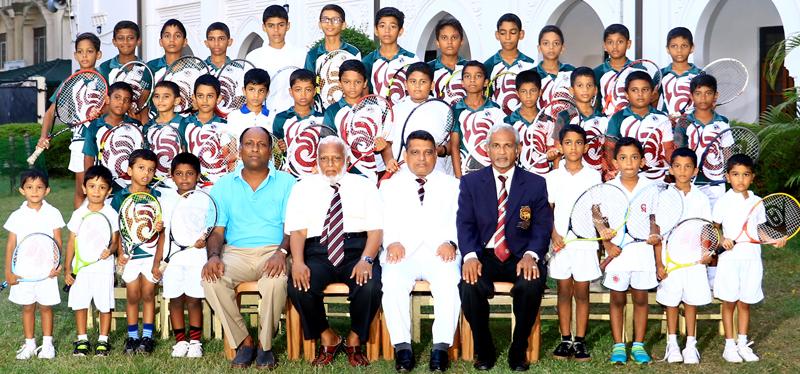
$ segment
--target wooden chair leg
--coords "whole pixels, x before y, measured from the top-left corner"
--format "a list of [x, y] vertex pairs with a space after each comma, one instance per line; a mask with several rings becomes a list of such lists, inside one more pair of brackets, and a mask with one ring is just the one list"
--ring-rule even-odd
[[394, 350], [391, 341], [388, 329], [386, 322], [385, 316], [382, 316], [381, 321], [381, 326], [382, 330], [381, 333], [381, 343], [382, 349], [383, 359], [388, 361], [390, 360], [394, 360]]
[[161, 336], [162, 340], [166, 340], [169, 338], [170, 326], [171, 325], [170, 321], [169, 300], [168, 298], [162, 296], [162, 300], [161, 305], [159, 316], [161, 321]]
[[371, 362], [377, 361], [380, 357], [381, 343], [382, 327], [383, 314], [381, 309], [379, 309], [373, 319], [370, 326], [369, 333], [369, 340], [366, 345], [366, 351], [368, 360]]
[[231, 347], [229, 344], [228, 340], [223, 337], [224, 352], [226, 359], [230, 361], [234, 358], [236, 352], [235, 351], [235, 347]]
[[211, 339], [212, 335], [212, 315], [210, 307], [208, 303], [204, 300], [200, 302], [202, 302], [203, 308], [203, 337], [207, 340]]
[[315, 358], [316, 344], [316, 339], [305, 339], [301, 334], [303, 351], [303, 355], [304, 359], [308, 362], [312, 362]]
[[289, 360], [298, 360], [300, 357], [300, 348], [302, 337], [302, 333], [299, 314], [290, 300], [287, 303], [286, 323], [287, 327], [286, 329], [287, 335], [287, 355]]
[[474, 347], [472, 337], [472, 332], [469, 323], [466, 319], [462, 313], [460, 321], [460, 332], [461, 340], [460, 340], [462, 360], [467, 361], [473, 361]]
[[539, 312], [536, 317], [535, 323], [529, 336], [528, 343], [527, 358], [529, 362], [533, 363], [539, 360], [540, 353], [541, 331], [541, 313]]
[[458, 324], [457, 324], [453, 340], [453, 343], [449, 349], [448, 353], [450, 360], [454, 362], [458, 359], [459, 355], [460, 345], [460, 330]]

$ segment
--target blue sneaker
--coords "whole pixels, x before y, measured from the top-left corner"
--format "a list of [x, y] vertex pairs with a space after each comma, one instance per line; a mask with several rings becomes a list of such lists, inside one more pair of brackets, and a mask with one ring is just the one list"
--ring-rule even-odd
[[651, 358], [644, 348], [644, 343], [640, 342], [634, 342], [631, 351], [631, 355], [634, 361], [638, 364], [648, 364], [652, 362]]
[[610, 362], [614, 364], [618, 364], [622, 365], [626, 364], [627, 360], [627, 356], [625, 343], [617, 343], [613, 345]]

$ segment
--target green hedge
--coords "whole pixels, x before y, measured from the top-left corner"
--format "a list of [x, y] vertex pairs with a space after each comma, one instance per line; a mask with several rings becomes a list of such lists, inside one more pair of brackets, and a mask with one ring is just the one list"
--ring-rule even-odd
[[[756, 177], [754, 183], [754, 191], [758, 192], [762, 196], [770, 193], [779, 192], [785, 192], [796, 196], [800, 196], [800, 187], [786, 187], [786, 182], [789, 176], [794, 171], [800, 170], [800, 157], [798, 157], [798, 150], [800, 150], [800, 125], [792, 130], [789, 130], [781, 142], [772, 142], [769, 148], [762, 148], [759, 158], [756, 163]], [[732, 121], [730, 125], [747, 127], [758, 134], [764, 127], [757, 124], [746, 123], [744, 122]]]
[[[357, 48], [361, 53], [362, 57], [365, 56], [378, 48], [378, 44], [366, 34], [360, 30], [351, 26], [342, 30], [341, 39]], [[314, 48], [324, 41], [324, 37], [312, 44]]]
[[[0, 125], [0, 149], [3, 169], [1, 174], [8, 175], [13, 175], [28, 167], [26, 161], [29, 154], [35, 150], [35, 146], [40, 134], [41, 126], [37, 123], [28, 123], [24, 124], [14, 124]], [[50, 176], [67, 176], [71, 174], [67, 169], [70, 155], [69, 148], [71, 133], [67, 132], [51, 140], [51, 146], [38, 159], [35, 167], [45, 168]], [[64, 128], [64, 125], [56, 125], [55, 131]], [[25, 143], [27, 133], [27, 144]]]

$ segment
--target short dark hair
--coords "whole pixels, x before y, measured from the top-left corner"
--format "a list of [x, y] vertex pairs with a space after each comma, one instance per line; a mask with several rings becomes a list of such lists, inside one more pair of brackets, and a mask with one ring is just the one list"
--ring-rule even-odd
[[587, 139], [587, 133], [582, 127], [578, 125], [568, 124], [561, 129], [558, 134], [560, 143], [563, 142], [564, 138], [568, 132], [571, 132], [579, 134], [584, 142], [585, 143]]
[[635, 70], [629, 74], [625, 79], [625, 88], [626, 92], [629, 88], [632, 81], [641, 80], [647, 81], [651, 89], [653, 88], [654, 84], [651, 76], [645, 71], [639, 70]]
[[687, 147], [682, 147], [675, 149], [671, 155], [670, 160], [670, 164], [674, 163], [677, 157], [687, 157], [691, 159], [695, 168], [697, 167], [698, 161], [696, 152]]
[[340, 66], [339, 71], [339, 79], [343, 76], [346, 71], [353, 71], [360, 74], [365, 81], [367, 77], [365, 65], [359, 60], [355, 59], [350, 59], [352, 60], [347, 60], [343, 62]]
[[45, 187], [49, 188], [49, 179], [47, 175], [44, 171], [38, 169], [33, 168], [20, 172], [20, 188], [24, 186], [26, 182], [30, 181], [34, 181], [38, 179], [44, 183]]
[[625, 25], [621, 24], [612, 24], [605, 28], [603, 35], [603, 41], [605, 41], [609, 36], [614, 34], [618, 34], [622, 35], [625, 39], [630, 40], [630, 34], [629, 30]]
[[221, 31], [225, 34], [227, 38], [230, 38], [230, 30], [228, 26], [224, 23], [222, 22], [212, 22], [207, 28], [206, 33], [206, 37], [208, 37], [209, 33], [213, 31]]
[[538, 38], [538, 42], [541, 43], [542, 37], [543, 39], [544, 34], [552, 32], [558, 35], [562, 43], [562, 45], [565, 41], [564, 36], [562, 31], [558, 26], [554, 25], [545, 25], [540, 31]]
[[638, 151], [640, 156], [643, 156], [644, 152], [643, 147], [640, 141], [634, 138], [630, 137], [622, 137], [615, 144], [613, 153], [614, 159], [616, 159], [622, 147], [628, 146], [632, 146], [636, 147], [637, 151]]
[[445, 27], [449, 26], [454, 28], [459, 34], [463, 40], [464, 35], [464, 31], [463, 27], [460, 22], [456, 19], [452, 17], [447, 17], [440, 19], [437, 23], [435, 27], [435, 33], [437, 40], [439, 36], [441, 31]]
[[506, 22], [510, 22], [514, 24], [518, 29], [522, 30], [522, 24], [521, 20], [516, 14], [510, 13], [504, 13], [498, 20], [496, 24], [496, 29], [500, 30], [499, 29], [502, 23]]
[[478, 67], [484, 75], [486, 79], [489, 79], [489, 73], [485, 65], [479, 61], [475, 60], [470, 60], [465, 63], [462, 72], [467, 71], [465, 70], [469, 67]]
[[405, 16], [403, 12], [398, 9], [394, 7], [383, 7], [376, 13], [375, 18], [375, 25], [377, 26], [382, 18], [388, 17], [392, 17], [396, 19], [399, 28], [402, 29], [404, 25], [404, 20]]
[[112, 186], [113, 180], [112, 172], [106, 167], [98, 164], [90, 167], [86, 170], [84, 175], [83, 186], [85, 187], [90, 180], [97, 178], [104, 182], [110, 187]]
[[316, 79], [316, 74], [306, 69], [298, 69], [291, 73], [289, 78], [290, 86], [294, 86], [295, 82], [310, 82], [315, 88], [317, 84]]
[[168, 20], [163, 24], [159, 36], [162, 37], [167, 27], [173, 26], [178, 28], [185, 38], [187, 37], [187, 34], [186, 29], [182, 22], [176, 19], [173, 18]]
[[162, 80], [155, 84], [153, 91], [157, 88], [161, 87], [165, 87], [172, 91], [175, 97], [180, 97], [180, 89], [178, 85], [174, 82], [166, 80]]
[[688, 28], [684, 27], [675, 27], [668, 32], [667, 39], [667, 48], [671, 40], [675, 38], [681, 37], [685, 39], [689, 42], [690, 46], [694, 46], [693, 40], [693, 36], [691, 32]]
[[91, 42], [96, 51], [100, 51], [101, 46], [101, 42], [98, 36], [90, 32], [86, 32], [79, 34], [76, 38], [74, 46], [77, 51], [78, 46], [81, 41], [87, 40]]
[[128, 92], [128, 93], [132, 98], [133, 96], [133, 89], [131, 85], [129, 83], [121, 81], [117, 81], [109, 86], [108, 89], [108, 95], [109, 97], [116, 91], [120, 90]]
[[137, 39], [141, 38], [140, 37], [140, 29], [138, 25], [134, 22], [126, 20], [118, 22], [114, 27], [112, 37], [116, 38], [118, 32], [125, 29], [129, 29], [133, 31]]
[[752, 172], [754, 171], [755, 165], [754, 159], [745, 154], [738, 153], [731, 156], [728, 160], [726, 164], [726, 172], [730, 172], [732, 168], [738, 165], [745, 166]]
[[575, 84], [578, 77], [582, 77], [586, 76], [591, 77], [592, 81], [596, 87], [598, 86], [594, 72], [590, 67], [582, 66], [575, 69], [570, 75], [570, 84], [573, 88]]
[[199, 158], [195, 155], [189, 152], [183, 152], [176, 155], [173, 159], [171, 165], [170, 174], [173, 174], [178, 165], [184, 164], [188, 165], [192, 167], [196, 173], [200, 174], [200, 167], [201, 167]]
[[432, 81], [434, 72], [431, 66], [424, 62], [416, 62], [409, 65], [406, 70], [406, 80], [413, 72], [420, 72], [424, 74]]
[[436, 148], [436, 143], [432, 135], [428, 131], [422, 130], [415, 130], [408, 135], [406, 140], [406, 144], [410, 144], [411, 140], [421, 140], [430, 142], [433, 147]]
[[532, 83], [538, 88], [536, 89], [541, 89], [541, 77], [537, 71], [533, 69], [529, 69], [521, 72], [516, 76], [515, 81], [515, 86], [518, 91], [522, 85], [528, 83]]
[[289, 19], [288, 15], [288, 11], [282, 6], [278, 5], [271, 5], [266, 7], [262, 15], [262, 24], [266, 22], [269, 18], [279, 18], [288, 21]]
[[136, 164], [136, 162], [140, 160], [151, 161], [157, 163], [158, 158], [156, 154], [152, 150], [148, 149], [136, 149], [129, 154], [128, 161], [129, 168]]
[[201, 86], [211, 86], [215, 91], [217, 96], [219, 96], [221, 90], [221, 86], [219, 80], [214, 76], [210, 74], [204, 74], [197, 78], [194, 85], [193, 93], [197, 93], [198, 87]]
[[343, 22], [345, 22], [346, 21], [346, 17], [344, 9], [340, 6], [336, 4], [325, 4], [327, 5], [323, 6], [320, 12], [320, 18], [322, 17], [322, 13], [326, 11], [334, 11], [338, 13]]
[[262, 130], [267, 136], [268, 141], [268, 145], [271, 150], [272, 146], [272, 138], [271, 134], [266, 128], [259, 126], [252, 126], [245, 128], [240, 135], [239, 140], [239, 144], [241, 144], [245, 135], [250, 129], [254, 129], [254, 128]]
[[246, 72], [244, 76], [243, 81], [245, 87], [249, 84], [260, 85], [264, 85], [268, 90], [271, 82], [271, 79], [267, 71], [259, 68], [252, 68]]
[[714, 76], [709, 74], [701, 73], [692, 78], [690, 82], [690, 93], [692, 93], [697, 89], [701, 87], [707, 87], [713, 90], [713, 92], [717, 92], [717, 81]]

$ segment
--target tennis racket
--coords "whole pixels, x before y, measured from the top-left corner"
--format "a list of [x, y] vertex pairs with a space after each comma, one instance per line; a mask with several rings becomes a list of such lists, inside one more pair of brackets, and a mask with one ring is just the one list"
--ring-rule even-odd
[[385, 98], [394, 105], [407, 95], [406, 86], [407, 72], [407, 68], [410, 64], [421, 61], [415, 57], [411, 57], [403, 55], [399, 55], [398, 57], [390, 61], [382, 59], [378, 59], [373, 65], [371, 80], [374, 94]]
[[[781, 239], [791, 240], [800, 230], [800, 204], [795, 197], [785, 193], [775, 193], [766, 196], [757, 202], [751, 209], [740, 231], [735, 237], [734, 242], [739, 243], [770, 244], [774, 244]], [[720, 246], [717, 250], [717, 255], [722, 253], [726, 250]]]
[[287, 132], [287, 154], [284, 169], [296, 177], [313, 174], [317, 165], [317, 160], [319, 143], [324, 137], [331, 136], [336, 136], [336, 131], [324, 125], [313, 123], [308, 123], [298, 127], [290, 139]]
[[131, 194], [125, 198], [121, 204], [119, 211], [119, 231], [123, 242], [122, 246], [125, 258], [130, 258], [135, 249], [145, 244], [153, 244], [157, 239], [158, 232], [156, 229], [157, 223], [162, 220], [162, 210], [157, 198], [150, 194], [145, 192], [138, 192]]
[[443, 100], [449, 104], [452, 105], [466, 97], [466, 91], [463, 85], [463, 66], [457, 65], [453, 71], [451, 72], [446, 69], [440, 69], [434, 73], [434, 96], [439, 99]]
[[206, 239], [216, 225], [217, 219], [217, 206], [213, 199], [208, 193], [198, 189], [185, 192], [179, 197], [170, 218], [169, 250], [159, 266], [162, 273], [168, 265], [172, 256], [194, 246], [197, 241]]
[[520, 105], [519, 97], [516, 91], [516, 77], [519, 71], [506, 70], [504, 69], [492, 78], [486, 89], [486, 96], [489, 97], [500, 106], [506, 115], [510, 114], [517, 109]]
[[[613, 230], [614, 235], [625, 226], [628, 214], [628, 202], [626, 194], [617, 186], [605, 183], [601, 183], [591, 187], [582, 193], [575, 202], [570, 213], [568, 228], [564, 236], [564, 245], [574, 241], [596, 241], [603, 240], [599, 233], [607, 228]], [[571, 231], [575, 235], [573, 238], [566, 239]], [[556, 253], [564, 247], [555, 249]]]
[[[111, 224], [107, 217], [102, 212], [90, 212], [82, 218], [78, 231], [75, 237], [74, 248], [74, 264], [71, 274], [74, 280], [82, 269], [99, 261], [105, 251], [110, 251], [113, 235]], [[64, 284], [63, 292], [69, 292], [71, 285]]]
[[266, 99], [266, 105], [268, 109], [273, 110], [277, 113], [286, 110], [293, 105], [293, 99], [290, 92], [290, 77], [293, 72], [301, 68], [294, 66], [286, 66], [279, 69], [271, 78], [268, 96]]
[[660, 68], [652, 60], [640, 59], [628, 63], [625, 67], [615, 74], [609, 81], [611, 95], [604, 96], [605, 102], [605, 108], [613, 108], [613, 113], [605, 112], [609, 115], [623, 109], [628, 105], [628, 101], [625, 86], [627, 77], [634, 71], [644, 71], [649, 74], [652, 79], [654, 90], [657, 94], [657, 88], [660, 87], [662, 75]]
[[528, 127], [521, 123], [518, 129], [521, 139], [521, 152], [519, 160], [520, 166], [531, 172], [542, 174], [549, 172], [551, 168], [547, 155], [548, 150], [555, 148], [558, 143], [558, 135], [563, 128], [580, 117], [580, 113], [574, 102], [567, 97], [557, 97], [540, 110], [532, 123]]
[[236, 59], [228, 62], [217, 72], [217, 77], [220, 82], [220, 94], [221, 98], [217, 106], [217, 110], [223, 118], [227, 118], [228, 114], [242, 107], [246, 102], [246, 98], [244, 94], [244, 75], [251, 69], [256, 67], [250, 62], [243, 59]]
[[224, 175], [234, 170], [239, 156], [239, 141], [233, 135], [221, 128], [215, 125], [206, 125], [201, 127], [190, 127], [187, 133], [187, 151], [198, 156], [201, 167], [201, 175], [211, 184]]
[[606, 140], [605, 133], [607, 129], [607, 118], [598, 116], [588, 119], [581, 120], [581, 127], [587, 132], [586, 151], [584, 157], [584, 161], [594, 169], [605, 173], [609, 168], [604, 148], [603, 146]]
[[355, 167], [365, 175], [376, 172], [377, 162], [375, 155], [376, 139], [381, 138], [386, 139], [390, 131], [394, 120], [391, 102], [383, 96], [373, 95], [367, 95], [353, 106], [342, 137], [350, 149], [352, 156], [355, 160], [348, 168], [348, 172]]
[[148, 104], [153, 93], [154, 76], [150, 68], [144, 62], [138, 61], [130, 61], [121, 67], [113, 79], [109, 79], [109, 85], [118, 82], [124, 82], [129, 84], [133, 90], [133, 95], [131, 99], [131, 108], [133, 112], [137, 114], [148, 108]]
[[[672, 185], [656, 182], [645, 187], [641, 190], [630, 200], [628, 208], [628, 217], [624, 227], [625, 233], [619, 246], [622, 251], [631, 244], [645, 242], [652, 236], [666, 236], [679, 222], [683, 212], [683, 198], [680, 191]], [[616, 257], [607, 256], [600, 265], [601, 271], [605, 269]], [[632, 240], [625, 243], [625, 236], [629, 236]]]
[[97, 162], [106, 167], [111, 171], [115, 182], [121, 186], [125, 186], [130, 183], [130, 177], [127, 173], [128, 167], [128, 157], [132, 151], [143, 148], [144, 142], [144, 138], [142, 133], [137, 125], [130, 123], [120, 123], [120, 124], [105, 132], [101, 138]]
[[569, 91], [570, 85], [571, 87], [570, 80], [571, 72], [567, 71], [559, 71], [554, 78], [549, 77], [546, 79], [542, 79], [542, 87], [540, 96], [537, 104], [540, 109], [545, 108], [552, 100], [564, 100], [562, 99], [574, 100]]
[[746, 128], [737, 126], [725, 130], [717, 134], [713, 141], [707, 146], [700, 159], [700, 170], [703, 176], [709, 181], [708, 185], [720, 185], [726, 182], [725, 170], [728, 159], [735, 154], [746, 154], [754, 160], [757, 160], [760, 154], [760, 143], [757, 134]]
[[194, 85], [196, 80], [201, 76], [210, 73], [210, 69], [204, 61], [194, 56], [185, 56], [180, 58], [168, 66], [162, 80], [175, 82], [179, 87], [181, 99], [180, 103], [175, 106], [175, 112], [182, 113], [191, 111], [193, 107], [192, 99], [194, 92]]
[[327, 53], [317, 72], [318, 94], [321, 100], [321, 109], [323, 110], [340, 100], [343, 94], [339, 79], [339, 70], [343, 62], [352, 59], [357, 59], [356, 56], [345, 50], [334, 50]]
[[[74, 132], [79, 130], [83, 125], [99, 117], [102, 113], [107, 95], [107, 82], [99, 73], [93, 70], [80, 70], [66, 79], [60, 87], [55, 99], [55, 116], [68, 126], [48, 136], [48, 141], [57, 136], [70, 130]], [[27, 159], [28, 166], [32, 166], [45, 148], [37, 146], [35, 150]]]
[[667, 274], [679, 269], [693, 266], [702, 263], [703, 258], [711, 254], [718, 248], [721, 243], [721, 235], [718, 229], [711, 221], [700, 218], [690, 218], [682, 221], [672, 230], [666, 238], [664, 248], [664, 261]]
[[145, 135], [146, 148], [150, 149], [156, 154], [157, 158], [155, 177], [159, 179], [169, 177], [172, 160], [181, 152], [181, 146], [180, 137], [177, 129], [173, 126], [169, 124], [156, 124], [149, 127]]
[[[17, 282], [34, 282], [43, 280], [49, 278], [51, 273], [59, 267], [61, 254], [60, 249], [57, 243], [51, 236], [41, 233], [34, 233], [26, 236], [20, 241], [17, 244], [12, 255], [11, 264], [11, 273], [18, 277]], [[4, 281], [0, 286], [0, 292], [10, 285]]]
[[502, 123], [505, 115], [502, 109], [493, 107], [489, 107], [482, 110], [473, 112], [467, 111], [462, 112], [462, 118], [458, 119], [461, 127], [463, 139], [463, 145], [466, 150], [466, 156], [462, 156], [462, 174], [465, 174], [469, 171], [476, 171], [490, 164], [487, 147], [489, 141], [488, 136], [489, 130], [496, 124]]

